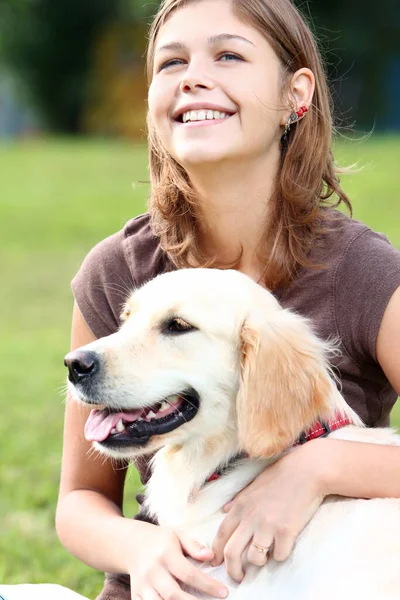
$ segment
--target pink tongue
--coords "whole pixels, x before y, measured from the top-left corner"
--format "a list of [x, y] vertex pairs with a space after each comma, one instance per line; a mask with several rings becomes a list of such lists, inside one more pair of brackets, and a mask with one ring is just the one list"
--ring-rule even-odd
[[106, 409], [102, 410], [95, 409], [92, 410], [86, 423], [84, 432], [86, 440], [100, 442], [106, 439], [110, 435], [111, 431], [116, 425], [121, 418], [126, 422], [133, 422], [137, 420], [142, 413], [142, 409], [129, 412], [111, 413]]
[[108, 409], [101, 410], [97, 409], [92, 410], [86, 423], [84, 433], [86, 440], [100, 442], [104, 440], [110, 435], [112, 430], [121, 418], [125, 424], [137, 421], [140, 416], [146, 421], [160, 419], [174, 412], [181, 405], [183, 401], [182, 397], [179, 397], [177, 402], [169, 402], [169, 407], [163, 411], [159, 411], [150, 418], [148, 415], [150, 408], [146, 409], [138, 409], [133, 411], [127, 412], [110, 413]]

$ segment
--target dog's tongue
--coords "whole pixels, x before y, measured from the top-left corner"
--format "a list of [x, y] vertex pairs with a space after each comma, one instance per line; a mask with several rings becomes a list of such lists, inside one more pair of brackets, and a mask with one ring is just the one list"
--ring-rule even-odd
[[86, 423], [84, 433], [86, 440], [100, 442], [106, 439], [110, 435], [111, 431], [116, 425], [121, 418], [126, 422], [133, 422], [137, 420], [142, 413], [142, 409], [129, 412], [110, 413], [107, 409], [101, 410], [96, 409], [92, 410]]

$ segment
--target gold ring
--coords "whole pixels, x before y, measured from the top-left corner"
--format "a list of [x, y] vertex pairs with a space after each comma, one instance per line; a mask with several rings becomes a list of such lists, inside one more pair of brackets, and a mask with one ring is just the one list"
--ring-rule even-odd
[[257, 545], [254, 541], [250, 544], [253, 546], [254, 546], [256, 550], [260, 553], [266, 554], [268, 552], [270, 547], [267, 547], [267, 548]]

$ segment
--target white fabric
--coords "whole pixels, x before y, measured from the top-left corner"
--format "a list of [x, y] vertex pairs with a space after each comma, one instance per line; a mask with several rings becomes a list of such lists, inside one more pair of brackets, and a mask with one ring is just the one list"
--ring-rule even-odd
[[0, 585], [0, 596], [3, 596], [4, 600], [88, 600], [88, 599], [67, 588], [53, 584], [21, 584], [19, 585]]

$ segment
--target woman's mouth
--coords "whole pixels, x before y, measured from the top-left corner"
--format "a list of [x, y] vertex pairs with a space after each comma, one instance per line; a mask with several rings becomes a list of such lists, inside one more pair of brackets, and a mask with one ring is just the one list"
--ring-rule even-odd
[[188, 128], [210, 126], [219, 125], [231, 118], [236, 113], [227, 113], [218, 111], [205, 110], [193, 111], [184, 113], [174, 121], [179, 125]]
[[183, 111], [174, 118], [175, 122], [188, 126], [198, 125], [200, 124], [205, 125], [218, 124], [228, 119], [235, 113], [227, 110], [219, 110], [208, 108], [198, 108], [200, 109], [187, 110]]

